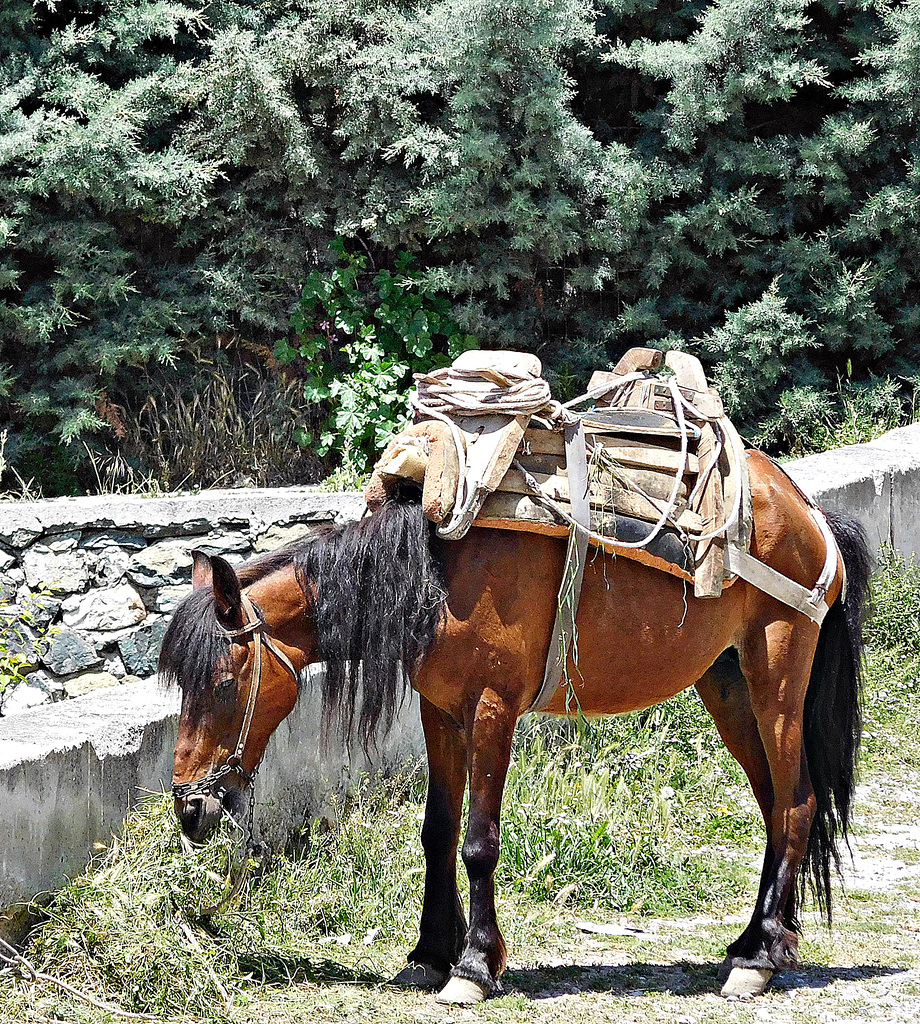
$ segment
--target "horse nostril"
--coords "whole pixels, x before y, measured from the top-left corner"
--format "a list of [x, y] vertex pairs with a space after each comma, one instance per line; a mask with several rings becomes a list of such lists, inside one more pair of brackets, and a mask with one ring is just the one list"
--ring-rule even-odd
[[175, 797], [175, 808], [182, 830], [187, 837], [195, 842], [202, 842], [207, 839], [220, 817], [221, 803], [214, 796], [198, 794], [182, 798]]

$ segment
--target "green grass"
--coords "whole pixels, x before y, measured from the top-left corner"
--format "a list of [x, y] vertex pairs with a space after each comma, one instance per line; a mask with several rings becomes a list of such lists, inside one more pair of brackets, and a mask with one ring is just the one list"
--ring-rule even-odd
[[906, 561], [889, 551], [881, 553], [872, 588], [872, 614], [866, 625], [864, 716], [864, 755], [873, 765], [890, 770], [920, 768], [920, 747], [916, 740], [920, 726], [920, 568], [913, 559]]
[[[224, 831], [204, 849], [190, 850], [180, 837], [168, 797], [155, 798], [128, 820], [122, 834], [52, 901], [26, 952], [33, 966], [123, 1010], [208, 1022], [262, 1018], [267, 1006], [281, 1021], [294, 1004], [311, 1007], [305, 1019], [343, 1019], [364, 999], [395, 1020], [412, 1019], [422, 997], [390, 994], [379, 985], [397, 970], [415, 939], [422, 886], [421, 826], [423, 779], [418, 771], [385, 782], [357, 784], [332, 826], [318, 821], [296, 853], [277, 855], [269, 868], [255, 872], [239, 900], [204, 924], [199, 912], [222, 894], [234, 836]], [[699, 699], [691, 692], [649, 712], [602, 721], [533, 719], [521, 724], [516, 739], [503, 808], [502, 853], [497, 882], [500, 919], [514, 954], [537, 961], [549, 949], [570, 947], [572, 917], [629, 915], [630, 920], [744, 909], [755, 881], [752, 863], [762, 842], [760, 820], [742, 774], [723, 748]], [[875, 616], [867, 629], [867, 765], [888, 773], [915, 769], [920, 639], [920, 569], [887, 556], [875, 584]], [[104, 1022], [107, 1015], [45, 984], [8, 974], [0, 989], [0, 1019], [34, 1024]], [[716, 925], [703, 935], [680, 934], [681, 948], [713, 960], [736, 927]], [[657, 956], [655, 940], [627, 938], [613, 941], [643, 960]], [[485, 1019], [506, 1019], [519, 995], [490, 1003]], [[713, 984], [708, 967], [695, 972], [692, 987], [705, 990]], [[514, 982], [527, 992], [535, 983], [524, 973]]]

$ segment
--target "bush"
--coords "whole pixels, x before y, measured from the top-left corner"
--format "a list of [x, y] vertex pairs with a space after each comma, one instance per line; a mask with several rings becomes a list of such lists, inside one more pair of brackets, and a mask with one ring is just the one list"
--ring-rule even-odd
[[323, 456], [335, 447], [346, 464], [364, 470], [395, 432], [405, 426], [409, 415], [408, 396], [413, 385], [412, 374], [447, 365], [463, 350], [476, 347], [476, 339], [464, 333], [452, 317], [450, 302], [424, 285], [410, 253], [397, 254], [394, 273], [383, 267], [372, 276], [372, 290], [360, 279], [369, 277], [367, 256], [350, 254], [340, 238], [330, 246], [340, 265], [330, 273], [317, 271], [308, 276], [293, 322], [297, 345], [282, 341], [275, 346], [275, 354], [286, 363], [301, 359], [306, 377], [304, 395], [308, 402], [330, 411], [315, 437], [302, 427], [297, 436], [299, 443]]
[[[0, 425], [12, 428], [8, 454], [16, 468], [51, 466], [56, 489], [85, 484], [74, 439], [110, 430], [106, 408], [143, 406], [144, 368], [239, 341], [266, 348], [296, 341], [290, 325], [305, 281], [336, 281], [325, 247], [337, 236], [393, 276], [400, 251], [415, 255], [419, 293], [450, 301], [449, 319], [487, 347], [513, 346], [538, 352], [560, 391], [578, 391], [587, 373], [633, 344], [692, 347], [714, 368], [742, 425], [754, 439], [779, 445], [794, 420], [775, 416], [782, 396], [796, 388], [832, 395], [839, 379], [910, 378], [920, 371], [916, 143], [920, 8], [861, 2], [720, 0], [681, 4], [617, 0], [597, 8], [581, 0], [437, 1], [345, 0], [208, 4], [207, 19], [187, 0], [75, 0], [63, 5], [6, 4], [0, 15], [0, 327]], [[417, 357], [399, 341], [385, 357], [337, 348], [334, 363], [372, 399], [401, 384], [374, 367]]]

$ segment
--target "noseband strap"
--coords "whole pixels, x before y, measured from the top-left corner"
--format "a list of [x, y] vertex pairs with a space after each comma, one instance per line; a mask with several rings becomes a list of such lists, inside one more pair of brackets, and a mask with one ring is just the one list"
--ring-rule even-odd
[[193, 795], [209, 793], [217, 782], [231, 772], [235, 772], [251, 786], [258, 768], [256, 764], [251, 774], [243, 768], [242, 758], [247, 742], [258, 698], [262, 671], [262, 648], [264, 644], [287, 669], [296, 681], [299, 675], [290, 659], [276, 645], [265, 631], [265, 622], [253, 603], [245, 594], [241, 594], [241, 606], [246, 618], [242, 626], [235, 629], [220, 628], [222, 633], [230, 638], [253, 636], [254, 642], [254, 662], [246, 710], [235, 749], [221, 766], [212, 770], [199, 780], [172, 785], [172, 792], [175, 798], [184, 799]]

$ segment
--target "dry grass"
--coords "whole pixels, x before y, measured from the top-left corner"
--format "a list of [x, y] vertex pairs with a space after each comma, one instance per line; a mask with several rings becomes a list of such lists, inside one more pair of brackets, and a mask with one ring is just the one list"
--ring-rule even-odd
[[127, 409], [109, 404], [107, 408], [117, 442], [94, 454], [93, 464], [99, 488], [108, 491], [122, 489], [171, 491], [209, 487], [272, 486], [313, 483], [325, 476], [325, 462], [297, 441], [310, 431], [317, 411], [304, 399], [302, 380], [282, 375], [277, 366], [258, 361], [248, 361], [237, 351], [227, 366], [199, 360], [190, 371], [187, 366], [182, 373], [164, 367], [150, 384], [150, 395], [138, 406]]

